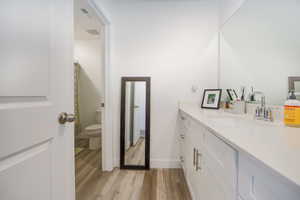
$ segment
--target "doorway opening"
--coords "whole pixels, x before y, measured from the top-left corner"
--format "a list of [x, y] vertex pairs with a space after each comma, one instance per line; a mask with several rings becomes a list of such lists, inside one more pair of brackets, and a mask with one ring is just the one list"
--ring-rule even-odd
[[106, 66], [105, 50], [105, 23], [100, 20], [90, 1], [86, 0], [75, 0], [74, 3], [74, 110], [76, 117], [74, 136], [75, 160], [75, 174], [76, 200], [86, 199], [86, 190], [93, 178], [101, 176], [103, 167], [103, 137], [105, 129], [104, 127], [106, 119], [104, 107], [105, 103], [106, 83], [106, 74], [105, 70]]

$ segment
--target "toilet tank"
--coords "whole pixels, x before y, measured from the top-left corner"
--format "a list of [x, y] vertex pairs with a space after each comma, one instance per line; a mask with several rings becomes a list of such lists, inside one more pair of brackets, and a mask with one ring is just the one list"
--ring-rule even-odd
[[97, 124], [101, 124], [101, 108], [98, 108], [96, 111], [96, 122]]

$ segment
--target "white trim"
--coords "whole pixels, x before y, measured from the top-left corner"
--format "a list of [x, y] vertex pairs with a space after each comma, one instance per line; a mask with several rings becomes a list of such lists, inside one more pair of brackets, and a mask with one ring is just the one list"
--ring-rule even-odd
[[179, 160], [175, 160], [159, 159], [151, 159], [150, 163], [150, 167], [153, 168], [181, 168], [181, 165]]
[[103, 33], [104, 35], [104, 49], [105, 47], [104, 56], [104, 62], [105, 68], [104, 66], [105, 76], [104, 74], [105, 80], [105, 95], [104, 101], [105, 105], [104, 114], [104, 121], [102, 135], [102, 171], [110, 171], [114, 169], [113, 160], [113, 133], [112, 112], [113, 114], [112, 103], [111, 83], [110, 62], [110, 21], [105, 13], [99, 6], [99, 5], [94, 2], [94, 0], [88, 0], [90, 7], [93, 8], [99, 19], [104, 27]]

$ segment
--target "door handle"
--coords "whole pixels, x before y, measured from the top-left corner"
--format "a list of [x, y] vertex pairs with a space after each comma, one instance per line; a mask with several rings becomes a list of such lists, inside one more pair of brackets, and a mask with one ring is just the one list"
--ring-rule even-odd
[[140, 107], [137, 105], [135, 105], [134, 108], [137, 109]]
[[61, 124], [65, 124], [67, 122], [72, 123], [70, 122], [74, 122], [76, 118], [74, 114], [69, 114], [65, 112], [61, 113], [60, 113], [58, 118], [58, 122]]

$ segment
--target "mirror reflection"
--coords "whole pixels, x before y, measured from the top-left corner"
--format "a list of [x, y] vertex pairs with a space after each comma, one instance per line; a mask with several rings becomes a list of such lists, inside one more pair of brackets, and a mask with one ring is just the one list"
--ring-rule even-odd
[[145, 143], [146, 121], [146, 82], [140, 81], [126, 81], [125, 94], [125, 158], [124, 156], [125, 165], [145, 165]]
[[[279, 1], [269, 0], [250, 0], [243, 3], [239, 9], [227, 22], [222, 28], [221, 39], [221, 75], [220, 86], [225, 89], [229, 88], [233, 88], [240, 92], [241, 86], [246, 86], [248, 95], [251, 91], [251, 87], [255, 91], [260, 91], [265, 95], [267, 104], [278, 105], [283, 105], [286, 99], [289, 90], [288, 83], [288, 78], [292, 76], [296, 77], [300, 76], [300, 37], [299, 39], [300, 29], [299, 23], [300, 15], [300, 5], [298, 1], [292, 0]], [[299, 81], [295, 86], [299, 92]]]

